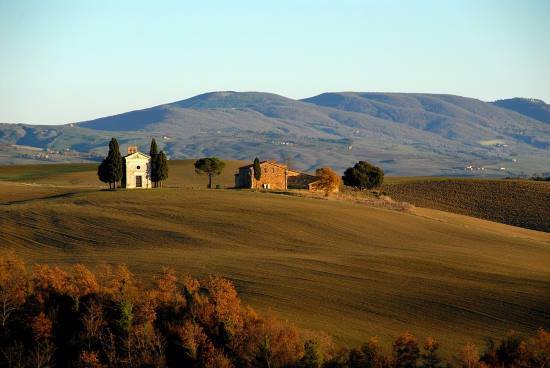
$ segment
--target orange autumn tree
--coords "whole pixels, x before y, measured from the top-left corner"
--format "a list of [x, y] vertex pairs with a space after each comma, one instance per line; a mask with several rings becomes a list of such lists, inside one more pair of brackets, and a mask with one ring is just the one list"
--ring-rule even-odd
[[81, 264], [77, 264], [72, 267], [72, 276], [71, 280], [72, 286], [72, 292], [76, 298], [80, 298], [90, 294], [99, 292], [100, 286], [94, 273], [89, 269], [85, 266]]
[[527, 346], [532, 355], [532, 360], [533, 364], [539, 367], [550, 367], [550, 332], [545, 331], [544, 329], [540, 328], [537, 333], [535, 337], [529, 341], [529, 345]]
[[52, 333], [53, 323], [42, 311], [40, 314], [32, 319], [30, 325], [34, 341], [29, 357], [29, 362], [31, 366], [38, 367], [48, 367], [52, 366], [55, 349], [52, 339]]
[[1, 324], [4, 329], [12, 313], [18, 309], [24, 303], [28, 287], [28, 278], [24, 262], [18, 258], [16, 256], [14, 252], [7, 252], [0, 256], [0, 312]]
[[420, 351], [416, 337], [407, 331], [396, 339], [393, 344], [393, 363], [396, 368], [402, 368], [415, 367], [420, 356]]
[[324, 167], [316, 170], [316, 174], [317, 180], [315, 183], [317, 187], [325, 193], [325, 196], [327, 196], [332, 192], [338, 189], [340, 185], [340, 176], [335, 173], [330, 167]]
[[472, 344], [473, 343], [468, 343], [459, 351], [457, 359], [458, 363], [458, 367], [465, 368], [477, 368], [480, 366], [479, 361], [479, 351], [476, 345]]
[[439, 344], [436, 340], [429, 336], [424, 343], [424, 351], [421, 355], [422, 361], [422, 368], [436, 368], [441, 367], [442, 361], [439, 355]]

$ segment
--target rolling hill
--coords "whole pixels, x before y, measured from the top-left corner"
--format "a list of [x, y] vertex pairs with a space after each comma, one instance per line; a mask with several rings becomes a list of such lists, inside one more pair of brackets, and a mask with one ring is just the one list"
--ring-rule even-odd
[[0, 160], [4, 162], [24, 162], [26, 157], [31, 161], [38, 154], [24, 151], [26, 146], [50, 150], [47, 160], [62, 161], [69, 159], [96, 160], [105, 154], [107, 141], [114, 135], [123, 145], [134, 143], [146, 148], [151, 137], [155, 137], [171, 158], [189, 158], [214, 155], [233, 159], [248, 160], [257, 156], [282, 160], [299, 169], [310, 170], [323, 165], [330, 165], [340, 170], [360, 159], [367, 159], [381, 165], [389, 173], [407, 175], [465, 175], [464, 168], [470, 165], [485, 169], [471, 174], [494, 175], [515, 175], [546, 171], [550, 165], [550, 129], [548, 124], [506, 108], [474, 99], [450, 95], [386, 93], [328, 93], [302, 100], [296, 100], [273, 94], [253, 92], [212, 92], [181, 101], [79, 123], [55, 126], [37, 126], [21, 124], [0, 124]]
[[[550, 202], [550, 182], [529, 180], [423, 177], [406, 177], [386, 176], [381, 191], [398, 202], [406, 202], [416, 206], [445, 211], [536, 230], [550, 232], [550, 207], [541, 204]], [[0, 204], [19, 202], [28, 198], [52, 195], [75, 192], [73, 188], [91, 190], [104, 189], [105, 185], [97, 179], [97, 163], [78, 164], [18, 165], [0, 166], [0, 182], [17, 183], [22, 184], [17, 186], [3, 185], [10, 189], [0, 193]], [[196, 174], [193, 165], [195, 160], [170, 160], [169, 165], [169, 179], [162, 185], [167, 188], [194, 189], [205, 189], [206, 177]], [[234, 174], [240, 166], [250, 163], [246, 161], [225, 160], [226, 166], [221, 175], [214, 177], [213, 183], [223, 188], [232, 188], [234, 184]], [[367, 194], [351, 193], [343, 191], [342, 198], [360, 200]], [[305, 195], [299, 191], [291, 194]]]
[[419, 178], [405, 178], [398, 180], [389, 177], [388, 183], [383, 185], [383, 191], [396, 200], [410, 203], [416, 206], [424, 207], [471, 216], [522, 227], [543, 231], [550, 232], [550, 206], [544, 205], [550, 203], [550, 183], [530, 180], [479, 179]]
[[544, 101], [536, 99], [516, 98], [510, 99], [498, 100], [492, 103], [497, 106], [512, 110], [524, 115], [540, 121], [546, 123], [550, 124], [550, 105], [546, 104]]
[[[386, 347], [397, 334], [409, 329], [422, 338], [436, 336], [447, 354], [469, 341], [480, 344], [485, 336], [501, 336], [509, 329], [529, 333], [550, 322], [550, 276], [547, 265], [550, 261], [549, 234], [418, 207], [412, 212], [389, 211], [347, 201], [323, 200], [240, 190], [205, 190], [192, 186], [145, 191], [99, 191], [87, 183], [87, 170], [81, 172], [80, 184], [70, 184], [79, 178], [79, 171], [61, 170], [59, 166], [42, 165], [52, 169], [52, 173], [36, 173], [30, 181], [11, 171], [11, 181], [0, 181], [0, 239], [3, 248], [14, 249], [31, 264], [37, 262], [66, 266], [81, 262], [93, 268], [100, 263], [127, 263], [135, 273], [149, 278], [163, 265], [200, 277], [210, 274], [224, 275], [234, 281], [244, 301], [263, 312], [269, 309], [304, 328], [324, 331], [334, 336], [339, 343], [356, 345], [377, 334]], [[191, 173], [184, 162], [173, 168], [173, 173]]]

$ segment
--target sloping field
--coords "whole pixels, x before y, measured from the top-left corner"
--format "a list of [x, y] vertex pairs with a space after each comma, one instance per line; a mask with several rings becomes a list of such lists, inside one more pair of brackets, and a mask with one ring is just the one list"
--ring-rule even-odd
[[503, 180], [447, 179], [436, 178], [426, 179], [399, 179], [395, 178], [388, 184], [384, 186], [384, 190], [394, 199], [411, 203], [416, 206], [437, 209], [476, 217], [522, 227], [550, 232], [550, 182], [542, 182], [523, 180]]
[[[16, 165], [0, 166], [0, 181], [10, 181], [59, 186], [104, 188], [108, 185], [102, 183], [98, 180], [97, 173], [98, 163], [85, 164], [50, 164], [28, 165]], [[206, 188], [207, 178], [202, 175], [197, 175], [194, 170], [194, 165], [195, 160], [171, 160], [169, 163], [169, 178], [164, 185], [168, 187]], [[219, 184], [223, 187], [230, 187], [234, 185], [234, 175], [238, 167], [250, 163], [248, 162], [233, 160], [226, 160], [226, 166], [221, 175], [214, 178], [213, 185]]]
[[55, 187], [48, 185], [40, 185], [24, 183], [4, 182], [0, 181], [0, 205], [5, 204], [14, 204], [22, 202], [26, 202], [30, 200], [34, 200], [50, 198], [55, 198], [61, 196], [68, 195], [72, 193], [82, 192], [85, 188]]
[[411, 330], [421, 338], [432, 334], [441, 341], [443, 349], [455, 349], [467, 341], [480, 342], [486, 336], [500, 336], [509, 329], [531, 333], [536, 327], [550, 327], [550, 234], [533, 231], [437, 211], [420, 209], [413, 214], [371, 208], [351, 202], [323, 200], [235, 190], [164, 189], [145, 191], [91, 191], [44, 198], [43, 193], [33, 199], [0, 206], [0, 246], [13, 248], [30, 263], [37, 262], [64, 265], [80, 262], [92, 266], [103, 262], [128, 264], [137, 273], [150, 277], [163, 265], [173, 266], [179, 271], [196, 275], [219, 274], [234, 280], [244, 300], [260, 310], [272, 309], [302, 327], [327, 331], [341, 343], [357, 344], [376, 334], [386, 344], [403, 330]]

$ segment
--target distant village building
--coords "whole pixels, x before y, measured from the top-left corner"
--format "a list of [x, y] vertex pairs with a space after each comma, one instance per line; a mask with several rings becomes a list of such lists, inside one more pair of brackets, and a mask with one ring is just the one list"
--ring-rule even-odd
[[137, 146], [129, 146], [127, 155], [123, 157], [123, 170], [122, 187], [130, 189], [131, 188], [151, 188], [151, 157], [138, 151]]
[[240, 167], [235, 175], [235, 187], [240, 188], [263, 189], [285, 190], [288, 189], [310, 189], [309, 185], [317, 180], [316, 176], [289, 169], [287, 165], [271, 161], [260, 161], [261, 175], [260, 180], [256, 180], [254, 176], [254, 169], [253, 164]]

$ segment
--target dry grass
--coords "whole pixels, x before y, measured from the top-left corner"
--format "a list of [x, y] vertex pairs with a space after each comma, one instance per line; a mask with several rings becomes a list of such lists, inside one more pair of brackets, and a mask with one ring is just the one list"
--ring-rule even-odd
[[[98, 191], [90, 187], [23, 186], [19, 183], [0, 182], [2, 203], [15, 203], [0, 205], [0, 247], [15, 248], [27, 261], [63, 265], [81, 262], [92, 266], [104, 262], [129, 264], [135, 272], [148, 277], [165, 265], [199, 276], [218, 273], [235, 281], [244, 300], [260, 310], [272, 309], [302, 327], [323, 330], [333, 335], [340, 343], [357, 344], [376, 334], [386, 343], [405, 330], [410, 330], [422, 337], [432, 335], [438, 338], [447, 352], [469, 341], [480, 342], [486, 336], [500, 336], [510, 329], [527, 333], [550, 324], [550, 234], [533, 231], [444, 212], [417, 208], [411, 213], [374, 208], [354, 200], [324, 200], [241, 190], [217, 190], [189, 189], [185, 187], [206, 183], [206, 178], [194, 176], [188, 163], [188, 174], [171, 165], [172, 184], [183, 187], [144, 191]], [[36, 180], [62, 183], [67, 173]]]
[[414, 206], [407, 202], [397, 201], [386, 195], [381, 195], [377, 192], [363, 191], [349, 189], [344, 187], [338, 193], [330, 193], [328, 196], [321, 192], [310, 192], [307, 190], [272, 191], [270, 192], [280, 194], [325, 200], [349, 201], [375, 208], [381, 208], [385, 209], [406, 212], [414, 211]]
[[352, 190], [345, 188], [338, 193], [332, 194], [335, 199], [352, 201], [372, 207], [407, 212], [412, 211], [415, 207], [407, 202], [401, 201], [397, 201], [390, 197], [385, 195], [381, 195], [376, 192], [362, 191]]

